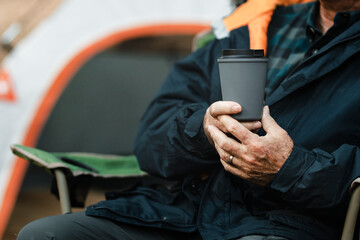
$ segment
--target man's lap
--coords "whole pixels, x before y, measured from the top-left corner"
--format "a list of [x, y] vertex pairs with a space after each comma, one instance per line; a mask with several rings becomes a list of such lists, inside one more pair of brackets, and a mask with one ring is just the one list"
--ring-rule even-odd
[[146, 239], [152, 240], [153, 239], [201, 239], [198, 233], [194, 233], [190, 234], [152, 228], [114, 222], [110, 220], [103, 218], [87, 216], [84, 212], [78, 212], [69, 214], [53, 216], [40, 219], [30, 223], [23, 228], [20, 232], [17, 239], [22, 240], [48, 239], [55, 240], [70, 239], [74, 240], [81, 239], [96, 240], [103, 239], [119, 239], [123, 240]]
[[[146, 227], [114, 222], [105, 218], [87, 216], [84, 212], [77, 212], [75, 213], [46, 217], [32, 222], [25, 226], [19, 233], [17, 240], [36, 240], [40, 239], [63, 240], [67, 239], [78, 240], [82, 239], [93, 240], [115, 239], [118, 240], [133, 240], [138, 239], [155, 240], [170, 239], [174, 240], [181, 239], [188, 239], [201, 240], [199, 233], [183, 233], [160, 229]], [[287, 239], [274, 236], [264, 236], [254, 235], [241, 238], [237, 240], [285, 240]]]

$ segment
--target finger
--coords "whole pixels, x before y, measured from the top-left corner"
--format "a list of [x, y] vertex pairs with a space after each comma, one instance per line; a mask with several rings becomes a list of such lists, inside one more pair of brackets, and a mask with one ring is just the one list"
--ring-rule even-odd
[[228, 162], [221, 160], [221, 163], [226, 171], [243, 179], [249, 179], [249, 175], [244, 171], [242, 169], [228, 163]]
[[265, 106], [263, 110], [262, 123], [264, 130], [268, 133], [276, 133], [274, 134], [284, 131], [271, 116], [270, 114], [270, 110], [268, 106]]
[[260, 129], [262, 125], [260, 121], [256, 121], [252, 122], [241, 122], [242, 125], [250, 131], [254, 131]]
[[220, 115], [224, 115], [235, 114], [241, 112], [241, 107], [238, 103], [230, 101], [220, 101], [213, 103], [209, 108], [210, 115], [215, 118]]
[[[228, 131], [226, 127], [225, 127], [221, 121], [219, 121], [218, 117], [214, 118], [213, 119], [213, 123], [215, 126], [216, 127], [220, 130], [225, 133], [228, 133]], [[229, 115], [221, 115], [222, 117], [229, 118], [233, 118]]]
[[236, 120], [232, 118], [230, 118], [223, 116], [219, 116], [218, 118], [226, 128], [229, 133], [230, 133], [241, 142], [245, 144], [249, 143], [250, 141], [254, 141], [255, 136], [257, 136], [257, 135], [248, 130], [246, 127]]
[[[222, 132], [226, 133], [230, 133], [229, 132], [226, 126], [225, 127], [222, 121], [220, 121], [221, 118], [228, 118], [230, 122], [231, 121], [235, 121], [233, 120], [237, 121], [234, 118], [229, 115], [221, 115], [219, 116], [214, 120], [215, 126], [219, 128]], [[247, 125], [252, 128], [251, 124]], [[220, 119], [219, 118], [220, 116]]]
[[213, 141], [216, 149], [219, 154], [220, 158], [226, 161], [228, 161], [230, 157], [231, 154], [232, 156], [236, 149], [238, 152], [241, 148], [241, 144], [235, 140], [231, 138], [229, 138], [226, 134], [222, 132], [218, 129], [212, 126], [210, 128], [210, 134]]
[[[218, 152], [219, 156], [221, 161], [226, 161], [224, 162], [230, 163], [230, 159], [231, 155], [227, 152], [222, 149], [219, 145], [215, 144], [216, 151]], [[233, 162], [233, 159], [232, 160]]]

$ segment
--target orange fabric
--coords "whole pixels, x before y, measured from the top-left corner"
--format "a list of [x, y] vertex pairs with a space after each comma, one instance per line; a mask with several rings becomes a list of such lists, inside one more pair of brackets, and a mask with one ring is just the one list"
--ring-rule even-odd
[[248, 23], [249, 34], [250, 42], [250, 49], [264, 49], [264, 52], [266, 56], [267, 44], [267, 30], [269, 23], [271, 20], [273, 13], [273, 11], [268, 11], [257, 18]]
[[277, 6], [288, 6], [293, 4], [310, 2], [315, 0], [249, 0], [243, 4], [239, 7], [230, 15], [223, 20], [224, 23], [227, 30], [230, 31], [243, 26], [248, 25], [249, 30], [250, 46], [251, 49], [264, 49], [266, 53], [267, 43], [267, 29], [272, 17], [273, 12]]
[[16, 100], [16, 98], [9, 73], [4, 69], [0, 70], [0, 100], [15, 102]]

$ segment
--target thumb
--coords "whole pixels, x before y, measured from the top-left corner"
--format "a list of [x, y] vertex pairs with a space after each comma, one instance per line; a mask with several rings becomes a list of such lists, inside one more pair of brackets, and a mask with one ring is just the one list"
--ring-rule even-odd
[[268, 133], [275, 133], [283, 130], [276, 122], [271, 116], [270, 114], [270, 110], [268, 106], [265, 106], [263, 110], [262, 123], [263, 129]]

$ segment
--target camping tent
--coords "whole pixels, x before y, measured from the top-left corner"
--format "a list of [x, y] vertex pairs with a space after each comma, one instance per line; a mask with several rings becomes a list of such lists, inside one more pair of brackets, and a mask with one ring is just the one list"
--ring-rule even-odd
[[0, 131], [1, 135], [0, 142], [0, 238], [3, 232], [11, 212], [27, 166], [26, 162], [13, 156], [9, 149], [9, 144], [18, 143], [29, 146], [37, 146], [41, 132], [58, 100], [77, 72], [92, 56], [121, 42], [130, 39], [148, 36], [187, 34], [192, 35], [209, 27], [212, 22], [231, 12], [232, 8], [231, 1], [205, 0], [184, 0], [180, 1], [168, 0], [135, 0], [131, 1], [117, 0], [65, 0], [54, 11], [23, 39], [16, 46], [3, 61], [0, 71]]

